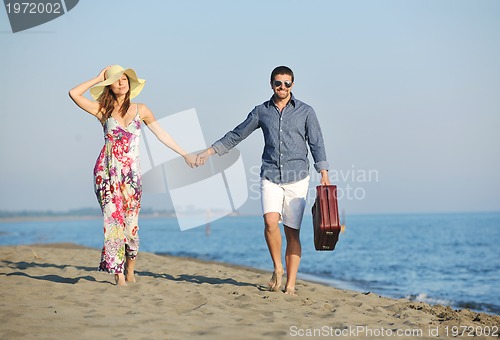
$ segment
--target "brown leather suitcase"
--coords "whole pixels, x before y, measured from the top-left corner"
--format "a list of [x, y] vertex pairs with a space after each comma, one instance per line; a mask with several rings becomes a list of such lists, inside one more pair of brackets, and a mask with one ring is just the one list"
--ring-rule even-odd
[[315, 249], [319, 251], [327, 250], [331, 251], [335, 249], [335, 246], [338, 241], [341, 228], [341, 224], [339, 218], [337, 198], [337, 187], [334, 185], [320, 185], [316, 187], [316, 197], [315, 202], [312, 208], [312, 213], [314, 232], [314, 239]]

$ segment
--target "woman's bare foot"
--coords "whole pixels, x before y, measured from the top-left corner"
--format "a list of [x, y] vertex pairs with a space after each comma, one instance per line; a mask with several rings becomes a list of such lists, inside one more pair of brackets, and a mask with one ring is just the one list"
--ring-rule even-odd
[[115, 281], [117, 286], [125, 286], [127, 285], [124, 274], [122, 273], [118, 273], [120, 274], [115, 274]]
[[127, 273], [125, 277], [125, 281], [128, 283], [135, 283], [136, 281], [134, 273], [133, 272], [131, 273]]
[[298, 295], [295, 293], [295, 289], [293, 288], [285, 288], [285, 290], [283, 292], [286, 294], [296, 296]]
[[282, 283], [282, 277], [284, 273], [284, 271], [283, 270], [279, 271], [275, 270], [268, 284], [270, 291], [279, 291]]

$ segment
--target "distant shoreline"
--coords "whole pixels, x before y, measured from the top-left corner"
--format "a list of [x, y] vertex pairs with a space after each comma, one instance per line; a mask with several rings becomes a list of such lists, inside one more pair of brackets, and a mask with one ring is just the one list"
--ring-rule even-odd
[[[98, 220], [103, 218], [101, 214], [91, 214], [87, 215], [71, 214], [58, 214], [24, 215], [0, 216], [0, 223], [32, 222], [51, 221], [64, 221], [87, 220]], [[176, 214], [169, 212], [153, 212], [148, 212], [140, 213], [140, 219], [168, 218], [176, 219]], [[256, 215], [228, 215], [229, 217], [234, 216], [258, 216]]]
[[53, 216], [20, 216], [4, 217], [0, 217], [0, 223], [8, 223], [25, 222], [29, 222], [36, 221], [34, 222], [45, 221], [55, 221], [78, 220], [84, 220], [101, 219], [101, 216], [90, 215], [84, 216], [86, 215], [55, 215]]
[[[41, 215], [39, 216], [20, 216], [4, 217], [0, 217], [0, 223], [30, 222], [51, 221], [64, 221], [87, 220], [99, 220], [103, 218], [102, 215], [52, 215], [48, 216]], [[140, 218], [173, 218], [176, 217], [169, 214], [148, 213], [140, 214]]]
[[[32, 210], [14, 211], [0, 210], [0, 223], [5, 223], [39, 221], [62, 221], [67, 220], [71, 221], [76, 220], [83, 220], [102, 219], [102, 214], [100, 208], [82, 208], [78, 209], [73, 209], [65, 211], [39, 210]], [[175, 217], [175, 212], [166, 210], [162, 211], [156, 211], [152, 209], [143, 209], [141, 212], [140, 217], [146, 218], [151, 217]]]

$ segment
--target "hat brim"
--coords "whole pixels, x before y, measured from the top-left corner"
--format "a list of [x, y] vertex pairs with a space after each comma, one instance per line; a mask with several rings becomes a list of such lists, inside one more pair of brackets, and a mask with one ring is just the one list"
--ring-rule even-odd
[[93, 86], [89, 91], [92, 97], [96, 100], [100, 97], [103, 92], [105, 87], [110, 85], [114, 83], [124, 74], [128, 75], [129, 81], [130, 95], [130, 99], [136, 97], [142, 90], [145, 84], [146, 80], [138, 78], [134, 70], [130, 68], [116, 73], [111, 76], [103, 81]]

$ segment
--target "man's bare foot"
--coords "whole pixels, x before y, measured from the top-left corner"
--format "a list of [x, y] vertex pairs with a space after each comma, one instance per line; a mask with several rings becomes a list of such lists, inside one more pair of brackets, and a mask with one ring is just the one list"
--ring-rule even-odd
[[125, 286], [127, 285], [124, 274], [122, 273], [118, 273], [120, 274], [115, 274], [115, 281], [117, 286]]
[[283, 292], [286, 294], [296, 296], [298, 295], [295, 293], [295, 289], [293, 288], [285, 288], [285, 290]]
[[282, 277], [284, 273], [284, 271], [283, 270], [279, 271], [275, 270], [268, 284], [270, 291], [279, 291], [282, 283]]

